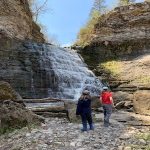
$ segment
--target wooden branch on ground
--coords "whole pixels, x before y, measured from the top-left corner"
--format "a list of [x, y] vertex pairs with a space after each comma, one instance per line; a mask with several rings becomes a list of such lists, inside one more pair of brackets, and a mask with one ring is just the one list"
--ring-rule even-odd
[[36, 112], [66, 112], [65, 108], [61, 106], [51, 106], [53, 107], [49, 107], [37, 108], [29, 108], [31, 111]]
[[46, 112], [34, 112], [38, 115], [41, 115], [45, 117], [67, 117], [66, 113], [60, 112], [62, 113], [58, 113]]
[[26, 103], [51, 103], [60, 102], [64, 102], [65, 100], [64, 98], [62, 101], [62, 99], [48, 98], [45, 98], [41, 99], [23, 99], [23, 102]]

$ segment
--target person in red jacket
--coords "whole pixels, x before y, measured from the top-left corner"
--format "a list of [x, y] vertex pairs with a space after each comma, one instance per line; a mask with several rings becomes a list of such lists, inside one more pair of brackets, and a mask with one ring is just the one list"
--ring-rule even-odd
[[114, 107], [114, 102], [113, 101], [112, 94], [108, 89], [108, 87], [103, 87], [103, 90], [100, 96], [100, 101], [102, 105], [104, 114], [104, 126], [107, 127], [110, 125], [109, 120], [112, 113], [112, 107]]

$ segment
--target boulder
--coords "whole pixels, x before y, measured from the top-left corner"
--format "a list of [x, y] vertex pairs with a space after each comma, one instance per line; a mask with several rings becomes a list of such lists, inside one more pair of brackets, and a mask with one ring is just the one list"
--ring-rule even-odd
[[44, 118], [40, 117], [24, 107], [24, 106], [20, 104], [10, 100], [6, 100], [2, 102], [4, 103], [0, 105], [0, 134], [4, 133], [10, 130], [22, 128], [22, 127], [27, 126], [29, 127], [32, 124], [36, 125], [40, 125], [41, 122], [44, 122]]
[[99, 97], [95, 97], [97, 96], [93, 97], [95, 96], [92, 97], [91, 106], [94, 110], [100, 107], [101, 107], [101, 105]]
[[118, 103], [122, 101], [133, 101], [133, 94], [130, 94], [126, 92], [118, 91], [119, 92], [114, 92], [113, 95], [114, 103]]
[[117, 103], [115, 107], [116, 109], [120, 109], [124, 108], [125, 102], [126, 101], [122, 101], [118, 103]]
[[0, 102], [2, 102], [6, 100], [10, 100], [9, 99], [16, 102], [21, 103], [23, 103], [21, 96], [10, 86], [10, 84], [4, 81], [0, 81]]
[[133, 108], [133, 102], [131, 101], [125, 101], [124, 107], [128, 109]]
[[118, 102], [115, 106], [116, 109], [129, 109], [133, 108], [133, 102], [131, 101], [122, 101]]
[[149, 115], [150, 115], [150, 92], [148, 90], [144, 90], [142, 91], [138, 91], [134, 93], [134, 97], [133, 104], [135, 112], [140, 114]]
[[69, 100], [65, 100], [64, 103], [66, 104], [64, 104], [66, 112], [67, 112], [67, 116], [70, 122], [79, 122], [80, 118], [81, 117], [77, 117], [76, 114], [77, 102]]
[[[70, 122], [77, 122], [81, 121], [81, 120], [80, 116], [76, 116], [77, 101], [76, 103], [76, 101], [66, 100], [63, 102], [66, 104], [64, 104], [66, 112], [67, 112], [67, 118], [68, 118]], [[92, 101], [91, 106], [94, 111], [96, 111], [100, 108], [101, 104], [100, 105], [99, 98], [97, 97], [92, 97]], [[93, 117], [94, 119], [94, 114]]]
[[34, 124], [37, 125], [41, 123], [39, 122], [44, 122], [44, 118], [41, 117], [35, 114], [31, 111], [24, 107], [25, 106], [21, 97], [15, 90], [13, 90], [9, 83], [1, 81], [0, 82], [0, 119], [0, 134], [3, 133], [7, 132], [9, 130], [20, 128], [25, 127], [23, 126], [28, 126], [28, 128], [30, 124]]

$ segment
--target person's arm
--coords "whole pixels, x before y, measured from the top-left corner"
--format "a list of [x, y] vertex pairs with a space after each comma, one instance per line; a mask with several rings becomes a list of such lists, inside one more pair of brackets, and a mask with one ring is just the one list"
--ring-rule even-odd
[[100, 102], [102, 105], [102, 97], [100, 95]]
[[76, 110], [76, 115], [80, 115], [81, 111], [81, 103], [79, 99]]
[[112, 96], [111, 95], [110, 100], [111, 101], [113, 108], [114, 106], [115, 108], [114, 103]]

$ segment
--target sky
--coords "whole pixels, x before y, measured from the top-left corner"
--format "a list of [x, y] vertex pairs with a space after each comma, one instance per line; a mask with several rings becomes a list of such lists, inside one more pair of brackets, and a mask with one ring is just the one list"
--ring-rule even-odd
[[[46, 30], [48, 36], [53, 38], [57, 40], [61, 46], [66, 46], [70, 45], [74, 43], [77, 37], [77, 35], [81, 27], [83, 27], [86, 23], [89, 17], [89, 14], [94, 1], [95, 0], [49, 0], [47, 4], [47, 6], [48, 10], [44, 13], [39, 16], [39, 20], [38, 21], [45, 26], [45, 30]], [[106, 0], [106, 4], [110, 9], [117, 5], [117, 0]], [[142, 0], [137, 0], [137, 2], [144, 1]], [[39, 0], [39, 2], [40, 2], [44, 0]]]

